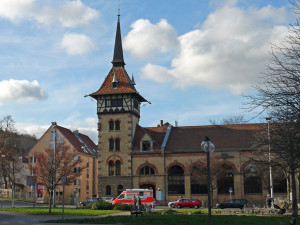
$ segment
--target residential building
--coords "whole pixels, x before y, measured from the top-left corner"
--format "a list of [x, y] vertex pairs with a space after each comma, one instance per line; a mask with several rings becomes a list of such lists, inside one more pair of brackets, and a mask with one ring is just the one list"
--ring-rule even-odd
[[[37, 154], [44, 151], [46, 149], [54, 149], [55, 144], [64, 143], [70, 146], [71, 150], [75, 150], [77, 153], [77, 157], [80, 157], [81, 161], [81, 165], [83, 169], [80, 176], [75, 180], [73, 184], [65, 187], [66, 202], [72, 203], [72, 202], [76, 203], [76, 201], [82, 201], [89, 197], [95, 197], [97, 194], [97, 160], [97, 147], [91, 139], [87, 136], [77, 131], [72, 131], [68, 129], [58, 125], [54, 122], [42, 136], [29, 152], [29, 163], [34, 166], [36, 159]], [[58, 186], [56, 190], [57, 202], [60, 202], [62, 198], [62, 186]], [[73, 173], [78, 173], [80, 168], [75, 168]], [[46, 190], [44, 190], [44, 196], [46, 196]], [[28, 192], [32, 191], [28, 187]]]

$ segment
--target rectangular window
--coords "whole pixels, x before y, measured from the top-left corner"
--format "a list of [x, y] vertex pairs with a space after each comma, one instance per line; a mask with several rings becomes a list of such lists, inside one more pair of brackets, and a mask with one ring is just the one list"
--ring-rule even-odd
[[77, 179], [76, 181], [75, 179], [73, 184], [76, 186], [79, 186], [80, 184], [80, 180]]
[[[89, 186], [87, 182], [87, 185], [86, 185], [86, 190], [89, 190]], [[87, 181], [88, 182], [88, 181]]]
[[[54, 150], [55, 145], [62, 143], [63, 143], [63, 139], [57, 131], [56, 129], [56, 131], [52, 130], [50, 133], [50, 149]], [[56, 139], [55, 137], [56, 135]]]
[[143, 151], [147, 151], [151, 150], [151, 148], [150, 141], [143, 141], [142, 144], [142, 149]]
[[89, 167], [89, 158], [87, 158], [87, 167]]
[[106, 100], [106, 106], [109, 107], [111, 106], [111, 100]]
[[88, 179], [90, 177], [89, 173], [89, 169], [87, 169], [86, 172], [86, 178]]
[[111, 106], [114, 107], [122, 107], [123, 105], [123, 99], [112, 99], [111, 102]]

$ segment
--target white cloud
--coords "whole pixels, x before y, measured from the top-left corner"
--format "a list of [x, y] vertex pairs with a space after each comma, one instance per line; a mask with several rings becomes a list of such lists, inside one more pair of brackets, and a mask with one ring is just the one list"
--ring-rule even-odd
[[86, 54], [92, 51], [96, 46], [92, 40], [87, 36], [82, 34], [68, 33], [66, 33], [61, 41], [60, 45], [61, 47], [62, 48], [66, 50], [67, 54], [72, 55], [81, 55]]
[[21, 0], [23, 1], [17, 0], [1, 0], [0, 5], [0, 17], [7, 19], [13, 22], [17, 22], [27, 16], [29, 12], [33, 10], [33, 4], [35, 0]]
[[47, 98], [47, 94], [46, 93], [39, 85], [38, 81], [35, 80], [31, 82], [26, 80], [17, 80], [12, 79], [8, 80], [5, 80], [0, 82], [0, 105], [9, 102], [26, 103], [24, 102], [35, 100], [43, 100]]
[[[72, 131], [78, 130], [79, 132], [88, 136], [93, 140], [96, 145], [98, 142], [97, 119], [95, 118], [86, 118], [83, 120], [76, 119], [78, 120], [73, 124], [67, 123], [62, 122], [62, 123], [58, 122], [57, 124], [60, 126], [64, 127], [71, 130]], [[16, 122], [15, 126], [18, 132], [20, 133], [34, 135], [38, 138], [40, 138], [46, 131], [51, 125], [51, 123], [50, 123], [46, 125], [41, 125], [32, 123], [28, 123]]]
[[161, 19], [157, 24], [151, 24], [149, 20], [144, 19], [140, 19], [131, 24], [132, 29], [124, 39], [124, 49], [129, 51], [134, 57], [141, 58], [147, 58], [153, 55], [153, 53], [157, 52], [161, 53], [165, 53], [177, 47], [178, 43], [176, 31], [165, 19]]
[[79, 0], [70, 1], [66, 1], [62, 6], [55, 8], [46, 7], [35, 4], [35, 0], [0, 0], [0, 18], [8, 19], [12, 22], [18, 22], [21, 20], [33, 20], [45, 25], [58, 24], [64, 27], [75, 27], [89, 24], [91, 21], [99, 16], [99, 13], [95, 10], [86, 6]]
[[[197, 85], [203, 85], [210, 88], [228, 87], [233, 94], [239, 94], [253, 84], [257, 82], [258, 78], [264, 70], [267, 62], [270, 43], [279, 41], [287, 32], [287, 27], [278, 25], [278, 22], [282, 22], [287, 20], [287, 13], [283, 8], [277, 9], [269, 6], [259, 9], [252, 8], [246, 9], [242, 9], [230, 6], [224, 6], [211, 13], [203, 24], [201, 28], [189, 32], [178, 37], [180, 48], [178, 55], [171, 62], [170, 68], [161, 66], [153, 65], [149, 63], [141, 69], [141, 73], [142, 77], [162, 82], [167, 81], [172, 81], [174, 86], [183, 88], [188, 86]], [[147, 51], [154, 51], [154, 48]]]

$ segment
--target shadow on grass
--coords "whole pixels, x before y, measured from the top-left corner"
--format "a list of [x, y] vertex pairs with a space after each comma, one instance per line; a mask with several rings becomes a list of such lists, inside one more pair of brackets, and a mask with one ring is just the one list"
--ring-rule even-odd
[[[170, 225], [177, 224], [191, 225], [198, 224], [208, 224], [208, 217], [205, 215], [146, 215], [144, 216], [132, 216], [109, 216], [101, 218], [95, 218], [91, 219], [87, 218], [81, 219], [67, 219], [63, 221], [59, 220], [53, 220], [47, 222], [49, 223], [73, 223], [82, 224], [86, 223], [93, 224], [146, 224], [166, 224]], [[236, 216], [230, 215], [226, 216], [222, 215], [212, 216], [212, 223], [215, 225], [278, 225], [282, 222], [288, 222], [290, 217], [282, 216], [275, 216], [271, 217], [267, 216]]]

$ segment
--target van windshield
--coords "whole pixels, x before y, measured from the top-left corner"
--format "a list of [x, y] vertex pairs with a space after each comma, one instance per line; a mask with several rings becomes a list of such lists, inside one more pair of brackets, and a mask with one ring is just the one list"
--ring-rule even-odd
[[124, 194], [120, 194], [118, 197], [118, 199], [122, 199], [126, 196]]

